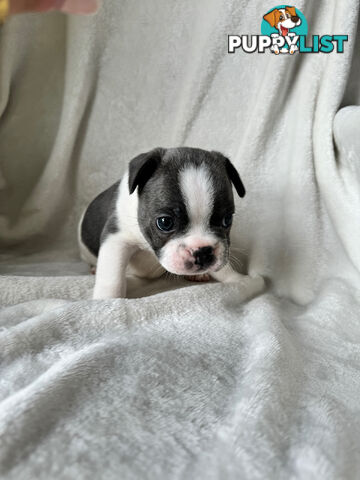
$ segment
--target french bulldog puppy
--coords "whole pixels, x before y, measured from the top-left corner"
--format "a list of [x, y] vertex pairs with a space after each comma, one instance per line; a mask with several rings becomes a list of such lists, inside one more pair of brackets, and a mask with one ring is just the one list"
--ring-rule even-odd
[[234, 271], [229, 262], [230, 232], [234, 211], [233, 186], [240, 197], [244, 197], [245, 189], [239, 174], [229, 159], [217, 152], [184, 147], [171, 149], [157, 148], [139, 155], [130, 161], [128, 168], [122, 179], [100, 194], [91, 202], [82, 217], [79, 227], [79, 239], [81, 255], [84, 260], [97, 268], [93, 298], [100, 299], [122, 297], [126, 296], [126, 271], [141, 277], [154, 278], [159, 277], [166, 271], [196, 280], [216, 279], [221, 282], [238, 282], [254, 291], [261, 290], [263, 279], [259, 276], [252, 278]]

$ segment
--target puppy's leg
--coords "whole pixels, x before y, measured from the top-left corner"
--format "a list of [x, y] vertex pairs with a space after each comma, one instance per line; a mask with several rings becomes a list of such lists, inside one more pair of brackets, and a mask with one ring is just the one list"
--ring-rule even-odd
[[137, 248], [128, 244], [117, 234], [109, 234], [101, 245], [98, 258], [96, 270], [95, 288], [93, 294], [93, 299], [100, 299], [125, 297], [126, 291], [126, 268], [131, 257]]
[[251, 277], [247, 275], [243, 275], [237, 272], [233, 269], [229, 263], [220, 270], [216, 272], [211, 272], [211, 276], [218, 281], [224, 283], [238, 283], [243, 288], [249, 291], [249, 295], [258, 292], [260, 292], [264, 288], [265, 284], [263, 277], [258, 275]]

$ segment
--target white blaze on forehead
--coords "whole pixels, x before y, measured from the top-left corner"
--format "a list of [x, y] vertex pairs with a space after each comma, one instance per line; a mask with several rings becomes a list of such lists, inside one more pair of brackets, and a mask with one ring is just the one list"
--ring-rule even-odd
[[190, 221], [192, 226], [207, 226], [213, 209], [214, 197], [214, 187], [210, 173], [204, 164], [200, 166], [189, 166], [180, 171], [179, 178], [180, 187]]

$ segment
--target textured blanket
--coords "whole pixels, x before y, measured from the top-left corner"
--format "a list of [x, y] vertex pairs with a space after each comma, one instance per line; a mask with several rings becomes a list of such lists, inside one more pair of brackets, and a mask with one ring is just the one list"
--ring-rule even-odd
[[[360, 110], [358, 2], [301, 0], [295, 5], [307, 18], [310, 35], [349, 34], [344, 54], [227, 54], [227, 35], [259, 34], [263, 15], [275, 5], [268, 1], [210, 0], [105, 0], [99, 13], [91, 18], [67, 17], [57, 14], [24, 16], [11, 19], [0, 31], [0, 477], [7, 479], [163, 479], [354, 479], [360, 472]], [[248, 195], [238, 204], [233, 230], [233, 262], [241, 271], [265, 275], [268, 289], [252, 299], [236, 285], [207, 284], [195, 285], [180, 279], [162, 278], [154, 282], [130, 279], [129, 299], [90, 301], [94, 279], [78, 258], [75, 229], [83, 208], [94, 196], [121, 176], [127, 162], [138, 153], [157, 146], [180, 145], [219, 150], [229, 156], [241, 173]]]

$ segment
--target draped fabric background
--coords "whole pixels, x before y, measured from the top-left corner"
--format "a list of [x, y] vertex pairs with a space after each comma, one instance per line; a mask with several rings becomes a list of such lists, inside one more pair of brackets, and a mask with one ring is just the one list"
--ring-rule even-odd
[[[310, 34], [349, 34], [344, 54], [262, 55], [227, 52], [227, 34], [259, 34], [262, 16], [275, 5], [268, 1], [210, 0], [104, 0], [101, 10], [93, 17], [67, 17], [57, 14], [12, 17], [0, 32], [0, 297], [0, 369], [0, 471], [7, 478], [157, 478], [354, 478], [359, 466], [360, 324], [360, 68], [358, 23], [359, 2], [301, 0], [295, 5], [306, 15]], [[267, 292], [252, 300], [235, 286], [211, 284], [199, 286], [166, 278], [153, 282], [130, 280], [129, 300], [89, 301], [93, 279], [79, 260], [76, 241], [77, 222], [88, 201], [121, 176], [130, 158], [156, 146], [166, 147], [183, 145], [219, 150], [230, 157], [241, 173], [248, 195], [238, 202], [233, 232], [233, 251], [245, 271], [262, 273], [268, 280]]]

